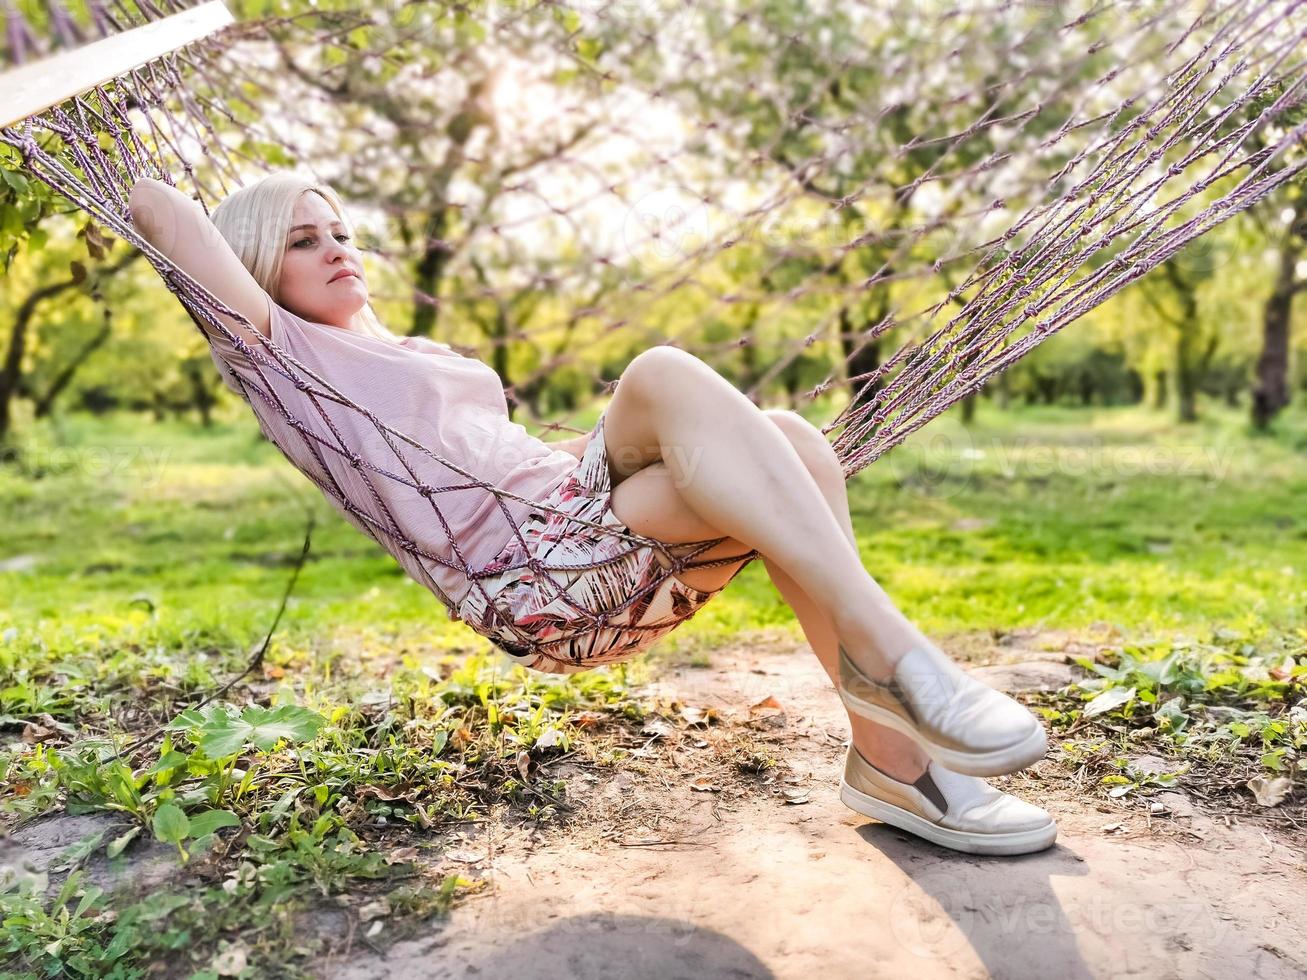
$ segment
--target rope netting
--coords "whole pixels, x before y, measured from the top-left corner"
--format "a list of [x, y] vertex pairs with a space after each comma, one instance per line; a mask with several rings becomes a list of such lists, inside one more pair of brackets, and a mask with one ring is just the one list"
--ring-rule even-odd
[[[578, 400], [612, 390], [625, 359], [656, 342], [694, 351], [754, 398], [800, 407], [817, 399], [836, 414], [825, 428], [850, 477], [1053, 335], [1219, 224], [1262, 199], [1303, 170], [1304, 0], [1165, 2], [842, 3], [801, 5], [582, 3], [381, 6], [367, 11], [327, 10], [241, 22], [0, 131], [25, 168], [147, 256], [208, 337], [220, 336], [256, 366], [260, 384], [240, 386], [261, 421], [271, 412], [303, 437], [297, 445], [276, 444], [355, 526], [371, 535], [455, 613], [441, 570], [454, 570], [473, 588], [501, 570], [470, 567], [438, 503], [442, 494], [477, 489], [494, 495], [507, 540], [518, 534], [507, 500], [540, 510], [391, 426], [269, 341], [250, 347], [218, 317], [239, 318], [140, 236], [128, 218], [126, 189], [141, 175], [178, 182], [211, 204], [269, 164], [292, 162], [373, 209], [400, 235], [369, 250], [384, 270], [403, 270], [408, 285], [386, 299], [411, 312], [413, 332], [440, 334], [496, 368], [511, 399], [546, 428], [565, 428]], [[49, 2], [37, 14], [5, 4], [7, 57], [13, 64], [170, 15], [190, 4], [112, 2], [71, 13]], [[423, 549], [385, 506], [378, 480], [396, 481], [427, 500], [448, 546]], [[397, 466], [364, 458], [343, 439], [322, 402], [362, 415], [381, 434]], [[739, 560], [700, 558], [717, 540], [674, 553], [654, 540], [603, 526], [601, 531], [659, 551], [665, 574]], [[315, 411], [334, 436], [325, 440], [298, 421], [294, 409]], [[433, 485], [411, 463], [417, 456], [438, 463], [450, 481]], [[638, 596], [611, 608], [574, 608], [598, 628]], [[304, 402], [288, 406], [272, 376], [292, 382]], [[343, 472], [363, 479], [364, 500], [343, 490]], [[539, 576], [564, 578], [578, 569], [531, 565]]]

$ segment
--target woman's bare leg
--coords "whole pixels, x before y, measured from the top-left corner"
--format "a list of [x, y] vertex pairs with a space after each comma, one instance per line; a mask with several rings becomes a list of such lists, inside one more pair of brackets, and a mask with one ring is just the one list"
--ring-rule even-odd
[[[668, 468], [661, 462], [649, 465], [617, 486], [613, 494], [613, 511], [631, 530], [672, 544], [720, 537], [720, 531], [703, 522], [682, 500]], [[762, 414], [779, 429], [801, 459], [822, 492], [826, 504], [836, 518], [847, 541], [856, 548], [842, 469], [820, 431], [793, 412], [767, 411]], [[926, 768], [929, 758], [913, 741], [886, 727], [849, 712], [853, 742], [864, 757], [895, 778], [912, 783]], [[777, 565], [764, 557], [764, 565], [781, 596], [793, 609], [807, 641], [838, 691], [839, 683], [837, 633], [828, 615]], [[711, 592], [733, 577], [738, 564], [708, 568], [687, 569], [678, 576], [690, 586]], [[707, 557], [728, 557], [748, 550], [741, 543], [730, 538], [703, 555]]]
[[[888, 678], [903, 654], [930, 641], [906, 619], [866, 570], [814, 478], [788, 438], [752, 402], [697, 357], [665, 345], [642, 352], [629, 364], [605, 413], [606, 446], [616, 482], [659, 460], [665, 465], [681, 498], [708, 525], [768, 557], [816, 606], [853, 659], [875, 678]], [[827, 444], [830, 461], [839, 462]]]
[[[764, 412], [787, 437], [813, 476], [851, 546], [857, 548], [848, 502], [847, 489], [842, 467], [829, 464], [834, 455], [825, 436], [799, 415], [789, 412]], [[855, 713], [849, 712], [853, 742], [864, 757], [892, 777], [908, 783], [914, 782], [927, 768], [929, 757], [915, 742], [890, 728], [875, 723]], [[810, 646], [838, 690], [840, 685], [837, 632], [829, 616], [783, 569], [763, 555], [763, 562], [774, 585], [795, 613]]]

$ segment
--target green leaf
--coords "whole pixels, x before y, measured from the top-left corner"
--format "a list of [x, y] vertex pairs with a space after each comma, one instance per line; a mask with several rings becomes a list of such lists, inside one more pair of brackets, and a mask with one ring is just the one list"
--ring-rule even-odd
[[1100, 694], [1091, 700], [1082, 711], [1082, 717], [1089, 718], [1115, 709], [1133, 700], [1136, 694], [1136, 688], [1112, 688]]
[[167, 753], [146, 771], [146, 775], [156, 775], [176, 769], [186, 765], [189, 760], [185, 754], [179, 751], [174, 750]]
[[197, 709], [191, 708], [180, 713], [165, 727], [165, 731], [186, 731], [198, 728], [206, 723], [206, 716]]
[[153, 831], [157, 839], [166, 843], [180, 844], [189, 834], [189, 822], [184, 812], [174, 804], [164, 804], [156, 811], [153, 821]]
[[132, 828], [125, 833], [114, 839], [106, 848], [106, 856], [111, 859], [118, 857], [131, 841], [135, 839], [142, 829], [139, 825]]
[[240, 752], [248, 742], [262, 751], [271, 751], [282, 738], [293, 743], [302, 742], [314, 737], [326, 721], [324, 717], [310, 710], [295, 705], [283, 705], [273, 709], [254, 706], [247, 707], [238, 718], [222, 712], [210, 717], [199, 730], [199, 748], [210, 758], [224, 758]]
[[98, 831], [85, 836], [64, 851], [61, 855], [58, 863], [52, 868], [56, 871], [67, 870], [79, 864], [99, 847], [105, 831]]
[[1181, 732], [1189, 722], [1189, 716], [1183, 711], [1184, 699], [1179, 697], [1169, 699], [1152, 715], [1161, 730], [1171, 732]]
[[236, 814], [228, 810], [212, 810], [190, 817], [189, 822], [190, 836], [198, 839], [213, 833], [219, 829], [240, 826], [241, 821]]
[[15, 193], [20, 195], [26, 193], [28, 186], [28, 180], [19, 173], [6, 169], [0, 169], [0, 176], [9, 187], [13, 189]]

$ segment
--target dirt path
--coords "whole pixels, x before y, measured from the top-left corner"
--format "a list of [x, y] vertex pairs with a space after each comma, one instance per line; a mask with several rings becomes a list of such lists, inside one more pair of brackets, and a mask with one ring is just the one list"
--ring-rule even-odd
[[[372, 978], [677, 978], [1056, 977], [1301, 977], [1307, 974], [1307, 877], [1302, 844], [1262, 831], [1254, 820], [1215, 819], [1195, 810], [1176, 793], [1164, 796], [1171, 813], [1154, 817], [1137, 803], [1089, 803], [1053, 761], [998, 782], [1051, 810], [1061, 826], [1058, 844], [1043, 853], [1017, 858], [975, 858], [938, 848], [847, 810], [837, 799], [846, 724], [820, 665], [803, 649], [780, 647], [714, 653], [712, 668], [669, 667], [653, 689], [688, 706], [739, 722], [684, 730], [676, 748], [649, 746], [647, 771], [600, 784], [583, 766], [568, 772], [570, 796], [589, 794], [602, 819], [548, 839], [493, 826], [462, 841], [463, 859], [494, 886], [458, 906], [449, 921], [378, 954], [353, 941], [320, 964], [322, 976], [337, 980]], [[714, 764], [713, 747], [734, 727], [787, 764], [743, 790]], [[1066, 668], [1047, 658], [981, 670], [1002, 686], [1059, 682]], [[781, 708], [749, 711], [770, 696]]]

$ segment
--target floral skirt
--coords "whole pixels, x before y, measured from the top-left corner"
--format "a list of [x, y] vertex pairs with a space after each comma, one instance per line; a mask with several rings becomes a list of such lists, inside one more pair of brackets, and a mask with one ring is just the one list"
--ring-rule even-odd
[[[472, 589], [458, 606], [457, 616], [519, 663], [547, 673], [572, 673], [627, 659], [644, 650], [691, 617], [729, 583], [709, 592], [689, 587], [673, 574], [677, 568], [728, 564], [756, 554], [685, 562], [723, 539], [670, 546], [634, 534], [612, 513], [610, 476], [601, 415], [576, 469], [542, 504], [562, 512], [531, 511], [509, 543], [484, 571], [493, 574], [473, 580]], [[690, 555], [673, 556], [670, 547], [692, 549]], [[579, 521], [601, 525], [597, 529]]]

